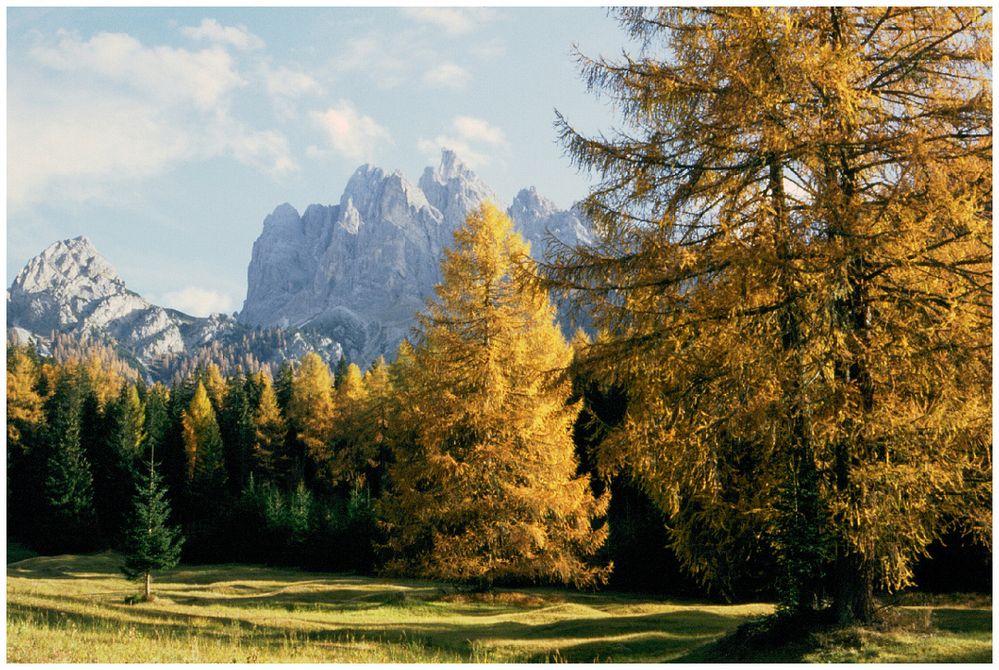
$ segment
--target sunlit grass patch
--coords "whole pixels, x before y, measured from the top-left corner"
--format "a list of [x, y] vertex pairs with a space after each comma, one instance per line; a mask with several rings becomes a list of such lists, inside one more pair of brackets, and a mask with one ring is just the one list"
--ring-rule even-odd
[[[658, 662], [676, 660], [729, 660], [710, 656], [713, 643], [745, 623], [772, 613], [770, 604], [717, 605], [608, 592], [577, 592], [552, 588], [500, 589], [490, 594], [468, 594], [434, 582], [306, 572], [257, 566], [183, 566], [158, 576], [154, 583], [156, 601], [126, 604], [126, 597], [140, 590], [117, 572], [117, 557], [109, 552], [86, 556], [33, 557], [8, 566], [8, 662], [287, 662], [398, 663], [570, 661]], [[751, 660], [843, 661], [982, 661], [991, 659], [991, 608], [967, 608], [952, 600], [941, 606], [901, 607], [904, 617], [885, 630], [846, 630], [815, 637], [807, 646], [774, 650]]]

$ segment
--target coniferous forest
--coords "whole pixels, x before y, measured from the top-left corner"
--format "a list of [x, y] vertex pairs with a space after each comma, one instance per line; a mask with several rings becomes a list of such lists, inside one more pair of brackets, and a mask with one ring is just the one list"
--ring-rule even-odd
[[[539, 263], [507, 215], [487, 202], [470, 213], [443, 256], [440, 285], [391, 361], [380, 358], [366, 369], [344, 359], [333, 370], [315, 353], [285, 364], [275, 373], [229, 361], [179, 369], [171, 385], [147, 382], [111, 347], [85, 343], [44, 356], [27, 346], [7, 346], [7, 507], [9, 537], [45, 555], [114, 550], [151, 599], [159, 571], [186, 564], [241, 563], [430, 580], [476, 594], [533, 586], [638, 592], [730, 602], [774, 602], [778, 625], [866, 625], [881, 619], [881, 599], [909, 590], [990, 593], [992, 553], [991, 284], [992, 185], [991, 13], [985, 9], [798, 8], [793, 10], [622, 8], [616, 16], [639, 51], [613, 60], [576, 54], [586, 87], [613, 104], [621, 126], [593, 136], [559, 114], [557, 134], [572, 163], [598, 180], [581, 207], [597, 231], [594, 245], [554, 245]], [[567, 340], [556, 320], [556, 301], [570, 301], [593, 323]]]

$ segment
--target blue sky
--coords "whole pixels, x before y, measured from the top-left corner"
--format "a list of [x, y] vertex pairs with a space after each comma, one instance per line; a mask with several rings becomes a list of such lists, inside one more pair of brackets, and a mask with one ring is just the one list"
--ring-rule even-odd
[[520, 188], [533, 185], [563, 208], [585, 195], [589, 179], [572, 168], [555, 138], [553, 109], [557, 108], [585, 132], [612, 127], [614, 110], [585, 90], [569, 50], [574, 42], [588, 55], [621, 53], [627, 37], [601, 8], [456, 8], [288, 9], [195, 7], [154, 9], [7, 8], [8, 117], [7, 210], [7, 284], [27, 260], [55, 240], [86, 234], [132, 288], [153, 302], [199, 314], [240, 309], [245, 294], [246, 268], [264, 217], [284, 201], [302, 210], [310, 203], [335, 203], [355, 167], [367, 161], [388, 170], [399, 169], [414, 182], [425, 166], [438, 163], [441, 146], [451, 147], [495, 189], [505, 207]]

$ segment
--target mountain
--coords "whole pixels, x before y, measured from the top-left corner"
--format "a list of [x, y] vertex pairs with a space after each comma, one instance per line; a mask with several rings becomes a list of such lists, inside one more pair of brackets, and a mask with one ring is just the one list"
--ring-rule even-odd
[[[367, 164], [356, 169], [336, 205], [311, 204], [302, 214], [288, 204], [279, 205], [264, 221], [262, 233], [253, 246], [246, 299], [238, 316], [215, 314], [203, 319], [152, 304], [133, 291], [85, 237], [55, 242], [26, 264], [7, 292], [8, 338], [16, 342], [34, 341], [43, 352], [56, 334], [112, 344], [149, 379], [167, 380], [200, 364], [216, 362], [225, 367], [275, 367], [315, 350], [332, 365], [342, 356], [365, 366], [380, 354], [392, 359], [400, 341], [410, 334], [416, 317], [438, 281], [441, 256], [469, 212], [485, 200], [496, 202], [496, 194], [450, 151], [444, 150], [439, 166], [426, 168], [415, 186], [399, 172], [389, 173]], [[518, 230], [531, 242], [532, 256], [541, 258], [553, 238], [571, 245], [591, 242], [590, 228], [576, 209], [560, 210], [532, 187], [519, 192], [507, 210]], [[560, 315], [566, 334], [571, 334], [569, 317]]]
[[28, 262], [16, 277], [7, 294], [7, 324], [41, 335], [72, 332], [84, 336], [110, 336], [145, 360], [184, 351], [185, 343], [177, 324], [163, 308], [152, 305], [127, 287], [108, 262], [97, 251], [87, 238], [82, 237], [56, 242]]
[[79, 340], [111, 343], [148, 378], [166, 380], [188, 360], [205, 360], [207, 353], [256, 367], [277, 365], [286, 358], [297, 358], [314, 349], [331, 362], [336, 362], [343, 351], [332, 338], [315, 334], [254, 332], [230, 315], [216, 314], [202, 318], [154, 305], [126, 287], [126, 283], [86, 237], [81, 237], [55, 242], [26, 264], [7, 291], [7, 322], [9, 339], [21, 343], [33, 342], [46, 351], [54, 335], [71, 335]]
[[[248, 326], [287, 326], [323, 332], [341, 343], [349, 360], [366, 364], [379, 355], [393, 356], [399, 341], [410, 334], [416, 316], [440, 279], [439, 265], [443, 249], [449, 245], [454, 230], [463, 223], [468, 213], [485, 200], [496, 202], [496, 194], [450, 151], [444, 149], [439, 166], [426, 168], [415, 187], [399, 171], [389, 173], [368, 164], [357, 168], [336, 205], [309, 205], [303, 215], [286, 203], [277, 207], [264, 221], [262, 235], [255, 241], [249, 266], [247, 295], [237, 319]], [[508, 210], [515, 225], [532, 244], [532, 256], [540, 257], [548, 246], [549, 234], [568, 244], [590, 243], [590, 229], [576, 210], [562, 211], [531, 188], [520, 191]]]

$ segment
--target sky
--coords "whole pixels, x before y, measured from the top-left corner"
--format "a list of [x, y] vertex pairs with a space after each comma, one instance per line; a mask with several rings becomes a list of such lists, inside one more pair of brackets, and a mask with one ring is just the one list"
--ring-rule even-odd
[[311, 203], [336, 204], [350, 175], [363, 163], [401, 172], [414, 184], [426, 166], [439, 163], [441, 147], [451, 148], [495, 190], [504, 208], [521, 188], [533, 186], [563, 209], [584, 196], [592, 178], [575, 170], [555, 137], [555, 108], [585, 133], [611, 129], [616, 122], [610, 102], [586, 91], [572, 53], [573, 43], [587, 56], [617, 56], [629, 43], [616, 21], [601, 8], [185, 8], [7, 8], [7, 285], [27, 261], [56, 240], [85, 234], [131, 288], [151, 302], [197, 315], [240, 310], [245, 295], [247, 266], [264, 217], [285, 201], [302, 211]]

